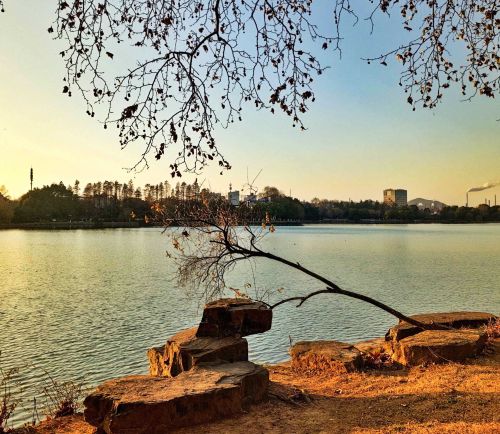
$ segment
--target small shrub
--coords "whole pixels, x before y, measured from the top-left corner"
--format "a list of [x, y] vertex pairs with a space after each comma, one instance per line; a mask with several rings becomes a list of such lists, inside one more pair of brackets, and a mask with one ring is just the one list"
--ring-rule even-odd
[[45, 399], [45, 411], [48, 417], [55, 418], [72, 415], [78, 411], [84, 392], [82, 383], [73, 381], [59, 381], [54, 379], [46, 372], [47, 383], [42, 389], [42, 393]]
[[486, 328], [486, 332], [487, 336], [490, 341], [497, 338], [500, 338], [500, 317], [497, 317], [496, 319], [489, 322]]
[[13, 395], [12, 389], [17, 383], [16, 376], [19, 371], [17, 368], [13, 368], [5, 370], [0, 366], [0, 434], [6, 432], [8, 428], [8, 422], [17, 406], [21, 401], [21, 399]]
[[375, 354], [363, 354], [363, 365], [365, 369], [384, 369], [391, 368], [391, 369], [396, 367], [390, 355], [386, 353], [379, 353]]

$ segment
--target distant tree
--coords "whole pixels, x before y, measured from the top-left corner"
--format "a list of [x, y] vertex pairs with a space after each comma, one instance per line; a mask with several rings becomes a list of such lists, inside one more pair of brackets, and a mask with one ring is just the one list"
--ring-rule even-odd
[[267, 213], [273, 221], [276, 220], [303, 220], [305, 215], [304, 206], [298, 199], [294, 199], [286, 196], [274, 196], [271, 202], [264, 203], [258, 202], [255, 206], [256, 211], [261, 211], [261, 214]]
[[185, 200], [192, 200], [194, 199], [193, 195], [193, 191], [192, 186], [193, 185], [187, 184], [185, 190]]
[[[449, 87], [457, 85], [468, 99], [478, 94], [493, 97], [499, 90], [499, 24], [497, 0], [368, 0], [356, 2], [349, 0], [334, 0], [328, 6], [318, 7], [310, 0], [281, 0], [234, 2], [215, 0], [187, 0], [182, 2], [138, 0], [58, 0], [55, 24], [47, 30], [65, 44], [60, 53], [67, 69], [62, 91], [70, 97], [76, 91], [83, 95], [88, 115], [95, 117], [97, 105], [102, 104], [104, 127], [114, 124], [118, 127], [121, 147], [139, 141], [145, 146], [138, 164], [147, 164], [146, 156], [151, 152], [160, 159], [169, 147], [176, 147], [170, 167], [172, 176], [181, 176], [181, 170], [197, 170], [213, 159], [223, 169], [231, 166], [220, 151], [214, 133], [216, 125], [226, 127], [241, 118], [246, 105], [272, 112], [280, 111], [289, 116], [293, 125], [303, 129], [302, 117], [314, 100], [314, 78], [326, 70], [313, 52], [313, 46], [340, 53], [343, 26], [358, 22], [358, 17], [366, 18], [373, 26], [382, 14], [398, 21], [407, 36], [393, 42], [393, 47], [381, 50], [382, 54], [366, 61], [387, 65], [393, 58], [401, 64], [400, 84], [411, 106], [435, 107]], [[126, 41], [137, 50], [135, 67], [122, 61], [111, 65], [120, 52], [117, 45]], [[321, 34], [318, 25], [324, 14], [332, 14], [331, 29]]]
[[99, 181], [99, 182], [93, 184], [93, 196], [96, 197], [101, 195], [102, 193], [102, 182]]
[[6, 199], [8, 199], [10, 198], [9, 195], [7, 188], [6, 189], [5, 185], [0, 185], [0, 196], [1, 196]]
[[153, 197], [150, 184], [145, 184], [144, 189], [143, 187], [144, 200], [146, 200], [148, 202], [152, 202], [153, 198]]
[[87, 183], [84, 189], [83, 193], [83, 197], [86, 199], [90, 199], [93, 195], [93, 188], [91, 183]]
[[113, 187], [113, 183], [107, 180], [103, 182], [103, 193], [106, 199], [108, 200], [112, 195]]
[[164, 181], [165, 197], [167, 197], [172, 196], [171, 191], [171, 186], [167, 179]]
[[134, 189], [134, 185], [132, 180], [129, 180], [127, 186], [127, 197], [129, 198], [133, 196], [135, 190]]
[[180, 185], [179, 193], [179, 197], [182, 201], [186, 200], [186, 186], [187, 186], [186, 182], [182, 182]]
[[304, 219], [308, 221], [318, 221], [319, 219], [319, 209], [311, 203], [305, 202], [303, 202], [304, 210]]
[[259, 194], [258, 196], [262, 198], [266, 197], [270, 197], [271, 199], [275, 199], [284, 195], [278, 188], [270, 186], [266, 186]]
[[200, 191], [200, 186], [198, 183], [197, 179], [196, 178], [194, 182], [192, 185], [192, 191], [193, 199], [199, 199]]
[[114, 196], [115, 200], [118, 200], [120, 198], [121, 188], [121, 184], [117, 181], [115, 181], [113, 185], [114, 192]]
[[68, 188], [62, 183], [42, 187], [41, 189], [36, 188], [22, 196], [19, 201], [19, 205], [15, 210], [13, 220], [17, 222], [30, 222], [56, 219], [57, 220], [67, 220], [79, 216], [81, 212], [81, 208], [78, 198], [73, 192], [71, 188]]
[[15, 209], [17, 205], [17, 202], [10, 200], [7, 189], [2, 185], [0, 188], [0, 223], [10, 223], [13, 218]]
[[75, 180], [74, 186], [73, 187], [73, 191], [75, 195], [79, 196], [80, 188], [80, 182], [79, 180]]
[[124, 200], [129, 197], [128, 191], [128, 187], [126, 183], [125, 182], [122, 186], [122, 190], [121, 195], [122, 200]]

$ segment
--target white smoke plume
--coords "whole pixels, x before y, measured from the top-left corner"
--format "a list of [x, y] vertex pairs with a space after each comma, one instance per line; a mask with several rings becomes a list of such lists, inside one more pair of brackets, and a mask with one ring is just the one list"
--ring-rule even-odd
[[479, 187], [474, 187], [469, 189], [468, 192], [475, 192], [484, 190], [492, 188], [497, 186], [500, 185], [500, 182], [488, 182]]

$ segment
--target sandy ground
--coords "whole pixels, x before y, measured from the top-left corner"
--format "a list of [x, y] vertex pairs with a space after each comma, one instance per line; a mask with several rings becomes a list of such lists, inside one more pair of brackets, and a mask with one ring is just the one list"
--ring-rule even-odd
[[[361, 433], [365, 434], [418, 433], [452, 434], [481, 433], [500, 433], [500, 339], [494, 343], [494, 354], [469, 361], [465, 364], [436, 365], [395, 371], [387, 370], [370, 371], [340, 376], [301, 376], [296, 374], [286, 365], [269, 367], [272, 381], [271, 390], [282, 396], [292, 396], [298, 392], [298, 397], [307, 402], [294, 403], [275, 398], [253, 407], [246, 413], [210, 424], [178, 430], [178, 434], [205, 434], [234, 433], [249, 434], [272, 433]], [[35, 434], [64, 434], [75, 433], [90, 434], [93, 430], [83, 422], [80, 416], [39, 426]]]

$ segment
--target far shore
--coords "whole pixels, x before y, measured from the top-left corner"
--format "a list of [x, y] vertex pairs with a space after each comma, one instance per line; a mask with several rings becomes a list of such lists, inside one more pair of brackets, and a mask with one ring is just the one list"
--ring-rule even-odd
[[[8, 223], [0, 223], [0, 230], [18, 229], [33, 230], [64, 230], [87, 229], [109, 229], [130, 228], [163, 227], [159, 224], [146, 224], [142, 221], [119, 222], [97, 221], [57, 221], [53, 222]], [[351, 220], [339, 219], [337, 220], [307, 221], [276, 221], [271, 223], [275, 226], [293, 226], [316, 225], [403, 225], [440, 224], [446, 225], [461, 224], [485, 224], [500, 223], [493, 221], [483, 221], [479, 222], [463, 221], [446, 221], [398, 220], [369, 220], [365, 219], [359, 220]], [[260, 225], [260, 222], [255, 222], [254, 225]]]

